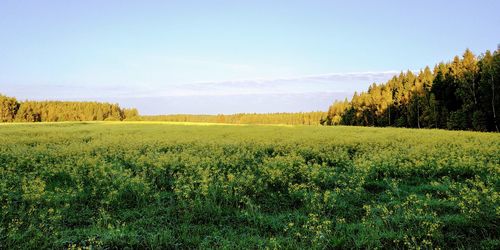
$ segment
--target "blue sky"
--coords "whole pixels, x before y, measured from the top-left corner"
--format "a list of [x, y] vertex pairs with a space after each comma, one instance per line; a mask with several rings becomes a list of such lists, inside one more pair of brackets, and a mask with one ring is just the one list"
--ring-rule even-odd
[[138, 107], [142, 114], [268, 112], [325, 110], [333, 100], [351, 96], [354, 91], [364, 90], [373, 82], [383, 82], [401, 70], [417, 70], [440, 61], [448, 61], [468, 48], [477, 53], [495, 49], [500, 40], [500, 1], [321, 1], [310, 0], [298, 1], [131, 1], [119, 0], [54, 1], [0, 0], [0, 92], [21, 99], [93, 100], [117, 102], [126, 107]]

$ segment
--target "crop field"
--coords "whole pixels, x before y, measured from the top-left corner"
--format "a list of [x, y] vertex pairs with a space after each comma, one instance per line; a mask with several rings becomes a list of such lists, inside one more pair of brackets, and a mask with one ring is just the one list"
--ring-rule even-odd
[[271, 249], [396, 248], [412, 249], [451, 248], [500, 249], [500, 134], [488, 133], [387, 128], [295, 126], [222, 125], [218, 126], [154, 122], [98, 122], [80, 123], [0, 124], [0, 249], [91, 248], [119, 249], [128, 247], [144, 249], [187, 248]]

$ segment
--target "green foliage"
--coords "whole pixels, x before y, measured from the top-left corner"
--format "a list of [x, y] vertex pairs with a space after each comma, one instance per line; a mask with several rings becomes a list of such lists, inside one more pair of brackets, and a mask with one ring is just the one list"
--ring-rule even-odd
[[15, 118], [16, 113], [19, 107], [19, 104], [15, 98], [5, 96], [0, 94], [0, 122], [10, 122], [14, 120]]
[[339, 125], [386, 126], [421, 128], [441, 128], [465, 130], [471, 129], [481, 131], [499, 131], [500, 116], [496, 113], [500, 111], [500, 49], [492, 53], [488, 51], [477, 58], [468, 48], [460, 59], [457, 55], [452, 62], [436, 64], [433, 73], [428, 66], [416, 75], [410, 71], [394, 77], [384, 84], [374, 84], [370, 86], [367, 92], [355, 93], [350, 102], [335, 102], [330, 108], [324, 124], [329, 125]]
[[451, 130], [464, 130], [468, 127], [467, 120], [467, 114], [465, 111], [461, 110], [457, 110], [450, 113], [447, 123], [447, 128]]
[[479, 131], [487, 131], [488, 127], [488, 121], [487, 117], [485, 113], [479, 110], [473, 113], [472, 124], [474, 130]]
[[140, 118], [139, 113], [137, 109], [133, 108], [127, 109], [123, 109], [123, 116], [125, 120], [130, 121], [136, 121], [140, 120]]
[[118, 121], [126, 119], [129, 120], [139, 120], [139, 114], [137, 109], [121, 109], [118, 104], [114, 104], [93, 102], [74, 102], [52, 101], [27, 101], [18, 103], [16, 99], [4, 96], [0, 94], [0, 122], [48, 122], [71, 121]]
[[350, 127], [292, 126], [190, 126], [143, 122], [119, 123], [0, 124], [0, 249], [84, 248], [89, 249], [155, 248], [207, 248], [254, 249], [411, 248], [416, 249], [447, 248], [494, 249], [499, 247], [500, 199], [498, 185], [500, 178], [500, 135], [491, 133]]

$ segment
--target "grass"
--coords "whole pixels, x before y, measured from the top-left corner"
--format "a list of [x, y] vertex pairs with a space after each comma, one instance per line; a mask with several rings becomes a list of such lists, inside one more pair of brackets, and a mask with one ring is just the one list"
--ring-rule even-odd
[[253, 248], [317, 249], [332, 248], [470, 248], [499, 249], [500, 134], [491, 133], [383, 128], [296, 126], [223, 125], [159, 122], [86, 122], [80, 123], [7, 124], [0, 125], [0, 248], [14, 249], [41, 248]]

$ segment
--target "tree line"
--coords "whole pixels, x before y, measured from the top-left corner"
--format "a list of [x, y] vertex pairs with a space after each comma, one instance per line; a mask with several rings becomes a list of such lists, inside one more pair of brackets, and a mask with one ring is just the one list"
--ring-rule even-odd
[[328, 125], [386, 126], [418, 128], [439, 128], [457, 130], [499, 131], [500, 93], [500, 47], [492, 53], [487, 51], [479, 56], [474, 55], [468, 48], [461, 57], [457, 56], [450, 62], [442, 62], [436, 65], [433, 70], [428, 67], [416, 73], [411, 71], [403, 72], [383, 84], [373, 83], [366, 92], [354, 93], [352, 100], [336, 101], [330, 106], [327, 117], [321, 120], [321, 124]]
[[262, 114], [254, 113], [243, 113], [227, 115], [220, 114], [218, 115], [191, 115], [187, 114], [167, 115], [145, 116], [141, 116], [141, 120], [154, 121], [188, 122], [224, 123], [237, 124], [276, 124], [299, 125], [319, 125], [321, 120], [325, 119], [327, 115], [327, 112], [318, 111], [316, 112], [308, 112], [286, 113], [266, 113]]
[[222, 123], [241, 124], [277, 124], [300, 125], [319, 125], [326, 117], [328, 113], [319, 111], [315, 112], [279, 113], [269, 113], [265, 114], [249, 113], [243, 113], [227, 115], [193, 115], [185, 114], [146, 116], [141, 116], [136, 108], [123, 109], [117, 104], [94, 102], [56, 101], [29, 101], [19, 102], [16, 98], [7, 96], [0, 94], [0, 122], [47, 122], [70, 121], [109, 121], [132, 120], [157, 121], [188, 122]]
[[128, 109], [122, 108], [117, 104], [94, 102], [57, 101], [29, 101], [19, 102], [16, 98], [5, 96], [0, 94], [0, 122], [47, 122], [70, 121], [108, 121], [135, 120], [139, 119], [139, 112], [134, 108]]

